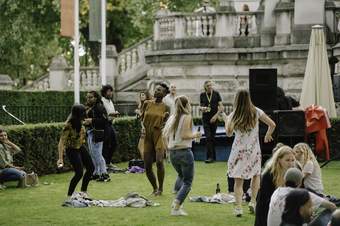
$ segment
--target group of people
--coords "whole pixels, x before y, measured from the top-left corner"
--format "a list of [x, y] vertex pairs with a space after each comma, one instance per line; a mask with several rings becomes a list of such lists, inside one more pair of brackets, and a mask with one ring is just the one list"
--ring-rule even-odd
[[[250, 180], [250, 188], [251, 192], [249, 206], [250, 213], [255, 214], [255, 226], [301, 225], [308, 222], [311, 217], [312, 208], [321, 206], [332, 211], [336, 209], [335, 205], [325, 199], [320, 167], [310, 147], [305, 143], [298, 143], [292, 148], [279, 142], [274, 149], [272, 156], [261, 169], [261, 152], [259, 139], [259, 121], [263, 122], [268, 127], [263, 142], [272, 142], [276, 125], [262, 110], [254, 106], [247, 90], [239, 90], [236, 94], [232, 111], [228, 116], [225, 112], [220, 94], [213, 89], [212, 81], [205, 81], [204, 90], [200, 95], [200, 107], [207, 148], [207, 163], [215, 161], [214, 139], [218, 121], [224, 121], [226, 136], [235, 136], [228, 161], [228, 178], [232, 178], [234, 182], [235, 207], [234, 212], [235, 216], [240, 217], [244, 214], [242, 204], [244, 193], [243, 185], [245, 180]], [[175, 197], [172, 203], [171, 215], [178, 216], [184, 216], [188, 214], [183, 209], [183, 204], [191, 188], [194, 176], [194, 157], [191, 149], [193, 139], [200, 139], [203, 134], [199, 131], [193, 131], [193, 122], [189, 97], [182, 95], [177, 95], [175, 85], [171, 83], [170, 88], [164, 83], [160, 83], [155, 86], [153, 96], [147, 90], [140, 93], [140, 101], [136, 113], [141, 122], [141, 137], [138, 145], [143, 159], [147, 178], [152, 187], [152, 195], [158, 196], [163, 194], [164, 172], [164, 159], [168, 156], [177, 174], [173, 190]], [[64, 162], [63, 157], [65, 151], [75, 173], [69, 184], [68, 196], [71, 196], [82, 177], [81, 195], [88, 198], [87, 189], [90, 180], [107, 181], [111, 180], [107, 171], [116, 143], [115, 132], [112, 126], [112, 121], [118, 114], [114, 107], [111, 99], [113, 90], [111, 86], [107, 85], [102, 87], [101, 93], [102, 97], [95, 91], [88, 92], [86, 106], [79, 104], [74, 105], [62, 131], [58, 148], [59, 152], [58, 167], [62, 166]], [[6, 180], [17, 179], [20, 187], [24, 183], [25, 173], [13, 165], [13, 160], [8, 153], [21, 151], [19, 147], [9, 141], [5, 131], [0, 130], [0, 185]], [[332, 226], [339, 225], [339, 211], [335, 211]], [[156, 176], [153, 170], [153, 163], [156, 163], [157, 171]], [[86, 170], [83, 175], [84, 166]]]
[[[75, 172], [75, 174], [70, 182], [67, 195], [71, 197], [74, 192], [77, 185], [82, 177], [81, 195], [88, 198], [87, 189], [90, 180], [96, 180], [100, 182], [110, 182], [110, 177], [107, 170], [111, 167], [112, 156], [116, 146], [116, 138], [114, 129], [112, 125], [112, 121], [119, 113], [116, 111], [112, 102], [113, 88], [109, 85], [104, 85], [101, 90], [101, 97], [97, 91], [88, 91], [86, 98], [86, 105], [78, 104], [72, 106], [71, 113], [67, 119], [61, 134], [58, 149], [59, 157], [57, 163], [58, 167], [64, 166], [64, 151]], [[83, 174], [84, 166], [87, 171]]]

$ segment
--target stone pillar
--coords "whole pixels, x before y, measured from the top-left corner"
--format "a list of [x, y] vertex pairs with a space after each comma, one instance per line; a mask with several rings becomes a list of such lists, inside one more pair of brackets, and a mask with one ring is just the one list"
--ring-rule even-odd
[[180, 39], [185, 37], [186, 36], [185, 25], [185, 20], [184, 16], [180, 15], [175, 17], [175, 39]]
[[294, 7], [294, 3], [289, 2], [289, 0], [281, 0], [281, 1], [277, 6], [275, 11], [276, 17], [276, 30], [275, 41], [275, 45], [288, 45], [290, 44], [290, 40], [292, 28], [292, 22], [291, 24]]
[[222, 13], [220, 15], [220, 13], [216, 15], [216, 31], [215, 36], [218, 37], [232, 37], [234, 34], [235, 28], [234, 30], [235, 24], [236, 15], [234, 13], [230, 14]]
[[116, 49], [117, 48], [113, 45], [107, 45], [106, 50], [106, 57], [107, 55], [106, 63], [106, 78], [107, 84], [111, 84], [115, 91], [115, 78], [117, 77], [118, 73], [118, 63], [117, 65], [118, 55]]
[[49, 68], [49, 78], [50, 90], [54, 90], [61, 91], [66, 89], [67, 83], [67, 75], [65, 70], [68, 66], [68, 65], [65, 58], [62, 56], [57, 56], [53, 58]]
[[261, 46], [273, 46], [274, 44], [274, 39], [276, 30], [275, 28], [276, 22], [276, 18], [274, 12], [275, 7], [279, 1], [280, 0], [272, 0], [268, 1], [265, 1], [264, 4], [264, 17], [262, 29], [261, 34]]
[[309, 42], [311, 31], [312, 26], [317, 24], [321, 25], [325, 25], [325, 0], [295, 0], [294, 7], [294, 26], [292, 34], [292, 44], [308, 44]]

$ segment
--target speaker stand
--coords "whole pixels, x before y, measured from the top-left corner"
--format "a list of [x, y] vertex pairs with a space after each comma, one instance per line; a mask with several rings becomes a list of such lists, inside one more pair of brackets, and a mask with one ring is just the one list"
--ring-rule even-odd
[[321, 168], [322, 168], [328, 164], [332, 161], [340, 159], [340, 151], [336, 156], [331, 159], [324, 162], [320, 167]]

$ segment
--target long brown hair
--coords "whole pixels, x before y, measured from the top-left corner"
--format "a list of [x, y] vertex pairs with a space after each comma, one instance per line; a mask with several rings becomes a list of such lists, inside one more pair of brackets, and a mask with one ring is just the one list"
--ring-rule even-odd
[[256, 109], [251, 100], [249, 92], [246, 90], [239, 90], [236, 95], [234, 103], [234, 109], [232, 117], [231, 122], [234, 126], [234, 129], [237, 130], [241, 131], [242, 133], [247, 132], [254, 128], [256, 124]]
[[187, 97], [183, 95], [182, 96], [178, 96], [175, 100], [175, 112], [173, 116], [171, 116], [167, 122], [163, 130], [163, 134], [166, 138], [167, 137], [169, 136], [172, 131], [173, 133], [174, 138], [178, 128], [179, 122], [182, 115], [186, 114], [186, 115], [190, 114], [191, 111], [189, 101]]

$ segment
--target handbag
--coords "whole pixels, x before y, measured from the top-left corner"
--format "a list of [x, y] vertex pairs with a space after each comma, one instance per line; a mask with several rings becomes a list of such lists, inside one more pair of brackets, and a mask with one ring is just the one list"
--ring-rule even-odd
[[36, 173], [32, 172], [32, 173], [26, 175], [26, 184], [30, 186], [37, 186], [39, 183], [38, 175]]

